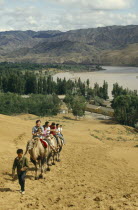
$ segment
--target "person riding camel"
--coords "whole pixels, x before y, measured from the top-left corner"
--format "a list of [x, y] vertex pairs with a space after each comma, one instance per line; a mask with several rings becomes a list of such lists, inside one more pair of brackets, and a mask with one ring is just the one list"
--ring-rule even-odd
[[41, 134], [40, 136], [40, 130], [41, 128], [41, 132], [42, 134], [44, 130], [42, 126], [41, 125], [41, 120], [37, 120], [36, 123], [36, 124], [32, 129], [32, 139], [28, 141], [27, 145], [26, 152], [32, 149], [34, 144], [34, 140], [37, 136], [38, 137], [40, 138]]
[[50, 132], [50, 128], [48, 120], [47, 123], [46, 121], [44, 127], [43, 125], [44, 130], [43, 135], [45, 137], [49, 136]]
[[33, 138], [38, 137], [37, 133], [38, 135], [38, 128], [40, 128], [43, 134], [44, 130], [43, 126], [41, 126], [41, 120], [37, 120], [36, 123], [36, 125], [32, 128], [32, 132]]
[[43, 125], [44, 130], [42, 134], [41, 138], [43, 138], [43, 141], [46, 141], [53, 151], [54, 150], [56, 153], [56, 150], [54, 146], [52, 145], [51, 141], [50, 132], [50, 128], [48, 120], [46, 123], [45, 121], [45, 125]]
[[42, 140], [43, 138], [43, 134], [44, 130], [42, 133], [42, 128], [40, 126], [37, 130], [37, 134], [36, 132], [37, 137], [41, 138]]
[[55, 138], [57, 142], [58, 146], [59, 144], [58, 137], [56, 131], [56, 124], [53, 122], [50, 126], [50, 134], [52, 134]]
[[62, 131], [63, 131], [62, 125], [60, 125], [60, 133], [63, 137]]
[[61, 133], [61, 129], [59, 125], [60, 124], [56, 124], [56, 134], [63, 142], [64, 145], [65, 143], [65, 141], [62, 134]]

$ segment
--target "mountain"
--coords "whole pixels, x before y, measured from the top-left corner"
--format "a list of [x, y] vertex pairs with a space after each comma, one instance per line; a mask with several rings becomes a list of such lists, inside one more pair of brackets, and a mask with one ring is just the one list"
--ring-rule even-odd
[[101, 49], [112, 49], [125, 46], [128, 44], [130, 44], [138, 42], [138, 26], [131, 25], [129, 26], [116, 26], [100, 27], [92, 29], [84, 29], [68, 31], [68, 32], [60, 34], [58, 36], [51, 38], [49, 38], [49, 41], [52, 41], [57, 42], [67, 40], [75, 42], [79, 41], [80, 42], [86, 43], [92, 45], [93, 45]]
[[104, 65], [138, 65], [138, 25], [130, 25], [126, 26], [115, 26], [101, 27], [89, 29], [83, 29], [75, 30], [64, 32], [54, 30], [46, 31], [39, 31], [37, 32], [29, 30], [27, 31], [14, 31], [0, 32], [0, 61], [12, 61], [16, 62], [23, 61], [27, 61], [41, 63], [61, 63], [65, 62], [88, 63], [100, 63]]

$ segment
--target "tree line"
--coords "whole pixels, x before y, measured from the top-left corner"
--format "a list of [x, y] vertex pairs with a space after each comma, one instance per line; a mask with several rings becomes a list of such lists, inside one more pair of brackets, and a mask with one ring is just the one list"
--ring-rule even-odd
[[[21, 68], [19, 71], [19, 64], [10, 64], [14, 66], [14, 69], [7, 68], [3, 70], [3, 66], [8, 65], [7, 64], [0, 64], [0, 113], [4, 114], [21, 113], [29, 113], [43, 116], [49, 114], [56, 114], [59, 112], [60, 102], [57, 95], [66, 95], [65, 102], [67, 104], [68, 108], [72, 109], [74, 115], [80, 116], [84, 115], [86, 103], [92, 99], [100, 101], [101, 99], [108, 100], [108, 83], [104, 81], [103, 85], [99, 87], [99, 84], [95, 83], [93, 89], [90, 85], [89, 78], [86, 82], [82, 82], [80, 78], [77, 80], [69, 80], [57, 78], [57, 81], [54, 81], [51, 75], [43, 76], [40, 74], [36, 74], [35, 71], [24, 71], [20, 70], [26, 66], [26, 65], [21, 64]], [[127, 125], [134, 126], [138, 121], [138, 96], [137, 91], [133, 91], [124, 88], [117, 83], [113, 85], [112, 96], [113, 94], [112, 107], [114, 110], [114, 114], [115, 118], [119, 123]], [[28, 98], [23, 98], [19, 95], [32, 95]], [[33, 68], [30, 63], [30, 68], [28, 65], [28, 69]], [[39, 68], [39, 65], [35, 68]], [[17, 70], [15, 67], [17, 66]]]
[[1, 62], [0, 65], [0, 72], [3, 71], [11, 70], [9, 71], [16, 70], [20, 71], [27, 70], [33, 71], [37, 70], [41, 70], [46, 67], [45, 66], [45, 65], [34, 63], [27, 63], [29, 62], [25, 63], [27, 62], [22, 63], [6, 62]]
[[57, 78], [57, 81], [54, 81], [51, 75], [45, 76], [38, 75], [33, 72], [25, 71], [25, 72], [13, 70], [14, 71], [8, 70], [4, 71], [0, 71], [0, 92], [6, 93], [9, 92], [19, 94], [21, 95], [26, 94], [26, 95], [31, 94], [43, 94], [47, 95], [51, 94], [62, 95], [80, 95], [84, 96], [88, 101], [96, 96], [97, 96], [104, 99], [108, 99], [108, 86], [107, 82], [104, 81], [103, 86], [99, 86], [96, 82], [94, 85], [94, 88], [91, 88], [89, 78], [86, 82], [82, 82], [80, 78], [78, 80], [72, 81], [70, 78], [69, 80]]
[[0, 70], [4, 71], [9, 69], [10, 70], [20, 70], [18, 71], [28, 70], [33, 71], [38, 70], [40, 71], [44, 69], [46, 70], [51, 69], [61, 70], [64, 71], [66, 70], [78, 72], [91, 71], [99, 71], [104, 69], [99, 65], [82, 64], [50, 64], [42, 64], [26, 62], [17, 63], [11, 62], [1, 62], [0, 65]]
[[[69, 80], [57, 78], [57, 82], [53, 80], [52, 76], [48, 75], [49, 76], [43, 76], [34, 72], [27, 71], [23, 72], [15, 69], [11, 70], [9, 69], [4, 70], [0, 71], [0, 113], [4, 114], [8, 114], [10, 115], [16, 113], [27, 113], [39, 115], [51, 115], [59, 113], [60, 102], [57, 95], [65, 95], [72, 100], [71, 104], [71, 108], [75, 117], [76, 115], [80, 116], [84, 115], [86, 102], [92, 99], [97, 96], [104, 99], [108, 99], [108, 85], [104, 80], [103, 86], [99, 86], [96, 82], [93, 88], [90, 87], [90, 83], [89, 78], [86, 82], [82, 82], [80, 78], [74, 81], [69, 79]], [[20, 95], [29, 95], [29, 98], [24, 98]]]

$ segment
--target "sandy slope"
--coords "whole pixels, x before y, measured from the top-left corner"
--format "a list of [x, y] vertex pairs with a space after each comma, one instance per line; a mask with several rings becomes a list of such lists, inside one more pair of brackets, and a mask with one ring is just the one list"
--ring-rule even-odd
[[87, 119], [80, 121], [76, 121], [72, 118], [66, 119], [62, 116], [54, 117], [54, 119], [46, 118], [42, 119], [43, 123], [46, 119], [58, 121], [64, 125], [64, 134], [68, 144], [65, 146], [61, 155], [61, 162], [56, 164], [56, 166], [52, 166], [51, 171], [45, 174], [46, 179], [35, 181], [34, 176], [33, 166], [30, 162], [30, 170], [27, 177], [26, 184], [26, 193], [23, 197], [19, 192], [19, 186], [17, 181], [12, 181], [10, 176], [12, 163], [15, 156], [16, 149], [22, 147], [24, 150], [26, 142], [31, 136], [31, 129], [36, 119], [36, 116], [25, 115], [12, 117], [0, 115], [0, 155], [1, 159], [0, 168], [0, 210], [21, 209], [40, 209], [63, 210], [69, 209], [76, 210], [93, 210], [97, 209], [106, 210], [112, 210], [116, 209], [121, 210], [134, 210], [138, 209], [138, 168], [137, 164], [138, 156], [138, 134], [131, 128], [115, 124], [109, 121], [102, 121], [91, 119]]

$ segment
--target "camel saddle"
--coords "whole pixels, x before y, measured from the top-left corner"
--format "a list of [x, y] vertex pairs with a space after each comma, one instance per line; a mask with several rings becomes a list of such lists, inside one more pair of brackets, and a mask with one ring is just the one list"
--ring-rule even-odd
[[44, 140], [40, 138], [40, 140], [44, 148], [47, 148], [48, 147], [48, 143]]

